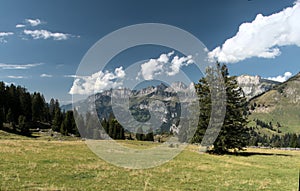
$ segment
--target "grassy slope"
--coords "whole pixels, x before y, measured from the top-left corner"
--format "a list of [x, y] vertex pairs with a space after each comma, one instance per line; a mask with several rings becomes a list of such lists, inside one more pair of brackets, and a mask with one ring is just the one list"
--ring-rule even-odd
[[[249, 117], [250, 121], [257, 118], [265, 122], [271, 122], [275, 125], [278, 121], [282, 126], [281, 131], [284, 133], [290, 132], [295, 133], [300, 133], [300, 104], [299, 100], [300, 92], [300, 73], [284, 83], [279, 85], [273, 90], [266, 92], [266, 93], [251, 100], [250, 104], [256, 103], [258, 105], [264, 105], [264, 107], [256, 108], [256, 112], [252, 113]], [[262, 112], [262, 108], [266, 110]]]
[[[0, 139], [0, 190], [116, 190], [230, 190], [297, 190], [298, 176], [298, 171], [300, 163], [300, 151], [294, 151], [265, 150], [257, 149], [250, 149], [246, 152], [257, 152], [258, 154], [250, 156], [233, 156], [229, 155], [221, 156], [217, 156], [206, 154], [198, 154], [196, 146], [190, 146], [173, 160], [161, 166], [155, 168], [143, 170], [133, 170], [116, 167], [103, 161], [94, 155], [87, 147], [83, 141], [51, 141], [32, 139], [5, 139]], [[132, 144], [136, 146], [141, 144], [141, 142], [132, 142], [126, 141], [125, 144]], [[263, 153], [269, 153], [272, 155], [263, 155]]]

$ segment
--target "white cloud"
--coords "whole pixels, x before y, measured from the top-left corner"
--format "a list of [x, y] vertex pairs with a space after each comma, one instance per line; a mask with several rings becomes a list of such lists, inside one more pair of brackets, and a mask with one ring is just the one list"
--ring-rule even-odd
[[179, 73], [181, 67], [184, 66], [194, 63], [191, 56], [184, 57], [174, 56], [174, 51], [171, 52], [167, 54], [162, 54], [156, 59], [151, 59], [141, 65], [141, 70], [138, 75], [138, 77], [142, 75], [145, 80], [152, 80], [155, 76], [160, 75], [164, 75], [173, 76]]
[[172, 59], [170, 69], [171, 67], [171, 71], [166, 73], [170, 76], [173, 76], [179, 73], [180, 69], [182, 66], [186, 66], [195, 62], [192, 60], [192, 56], [190, 55], [186, 57], [180, 57], [176, 56]]
[[0, 32], [0, 37], [2, 37], [9, 36], [15, 34], [12, 32]]
[[43, 65], [43, 63], [39, 63], [25, 64], [10, 64], [0, 63], [0, 69], [7, 69], [5, 70], [10, 69], [27, 69], [42, 65]]
[[280, 82], [283, 82], [287, 80], [291, 77], [292, 77], [292, 73], [290, 72], [285, 72], [283, 76], [281, 75], [280, 75], [276, 77], [269, 77], [266, 79]]
[[268, 58], [274, 58], [282, 53], [278, 47], [290, 45], [295, 45], [300, 47], [300, 27], [299, 23], [300, 17], [300, 1], [297, 1], [293, 7], [286, 8], [280, 12], [273, 14], [269, 16], [263, 16], [262, 14], [258, 14], [254, 20], [249, 23], [245, 23], [241, 24], [237, 33], [233, 38], [227, 39], [223, 45], [215, 48], [215, 49], [208, 53], [209, 59], [212, 61], [217, 60], [221, 62], [228, 63], [235, 63], [251, 57]]
[[80, 76], [74, 75], [64, 75], [64, 77], [71, 78], [80, 78]]
[[5, 43], [8, 41], [4, 38], [6, 37], [15, 34], [12, 32], [0, 32], [0, 43]]
[[39, 19], [25, 19], [25, 22], [29, 24], [30, 26], [34, 27], [39, 25], [42, 24], [41, 20]]
[[159, 60], [151, 59], [149, 61], [141, 65], [141, 73], [144, 79], [147, 80], [152, 80], [154, 75], [160, 75], [163, 70], [163, 63], [158, 61]]
[[78, 94], [87, 95], [92, 94], [96, 92], [101, 92], [108, 89], [121, 87], [124, 83], [121, 81], [116, 81], [119, 79], [123, 79], [125, 76], [125, 72], [122, 67], [118, 67], [120, 68], [116, 68], [114, 72], [110, 72], [106, 71], [104, 72], [100, 71], [91, 75], [92, 76], [83, 76], [67, 75], [64, 77], [75, 77], [75, 79], [71, 88], [69, 92], [69, 94]]
[[27, 25], [22, 24], [18, 24], [17, 23], [16, 28], [23, 28]]
[[23, 79], [27, 77], [23, 76], [17, 76], [11, 75], [6, 77], [9, 77], [7, 78], [18, 79]]
[[46, 74], [41, 74], [40, 77], [45, 78], [50, 78], [54, 76], [47, 74]]
[[52, 32], [45, 30], [23, 30], [24, 34], [29, 35], [34, 39], [46, 39], [53, 38], [53, 40], [66, 40], [72, 35], [64, 33]]

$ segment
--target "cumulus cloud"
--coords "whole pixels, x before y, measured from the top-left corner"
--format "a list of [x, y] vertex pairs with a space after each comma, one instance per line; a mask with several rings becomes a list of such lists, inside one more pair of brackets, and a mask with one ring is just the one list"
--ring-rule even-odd
[[280, 75], [275, 77], [269, 77], [266, 79], [280, 82], [285, 82], [287, 80], [291, 77], [292, 77], [292, 73], [290, 72], [285, 72], [284, 75]]
[[69, 94], [78, 94], [85, 95], [92, 94], [96, 92], [101, 92], [108, 89], [121, 87], [123, 84], [122, 80], [118, 81], [116, 80], [121, 79], [123, 79], [126, 75], [124, 69], [123, 71], [123, 67], [119, 67], [114, 70], [114, 72], [105, 71], [105, 72], [100, 71], [91, 75], [92, 76], [84, 76], [66, 75], [66, 77], [75, 77], [73, 84], [69, 92]]
[[15, 79], [23, 79], [27, 77], [23, 76], [18, 76], [11, 75], [7, 76], [8, 78]]
[[30, 26], [34, 27], [39, 25], [42, 24], [41, 20], [39, 19], [25, 19], [25, 22], [29, 24]]
[[53, 38], [53, 40], [66, 40], [72, 35], [64, 33], [52, 32], [45, 30], [23, 30], [24, 34], [31, 36], [34, 39], [46, 39]]
[[4, 38], [6, 37], [15, 34], [12, 32], [0, 32], [0, 43], [5, 43], [8, 41]]
[[0, 69], [4, 69], [6, 70], [13, 69], [11, 70], [18, 69], [28, 69], [38, 66], [43, 65], [43, 63], [39, 63], [25, 64], [12, 64], [0, 63]]
[[164, 75], [173, 76], [179, 73], [181, 67], [184, 66], [194, 63], [192, 56], [188, 55], [190, 56], [184, 57], [174, 56], [174, 51], [173, 51], [166, 54], [162, 54], [158, 57], [160, 58], [152, 59], [151, 59], [141, 65], [141, 70], [138, 75], [138, 77], [142, 75], [145, 80], [150, 80], [154, 79], [155, 76], [160, 75]]
[[263, 16], [262, 14], [258, 14], [255, 19], [251, 22], [244, 23], [240, 25], [237, 33], [233, 38], [227, 39], [223, 45], [215, 48], [215, 49], [208, 53], [208, 56], [211, 61], [217, 60], [221, 62], [228, 63], [235, 63], [251, 57], [268, 58], [274, 58], [281, 54], [280, 47], [290, 45], [295, 45], [300, 47], [300, 27], [299, 23], [300, 17], [300, 1], [298, 0], [293, 7], [286, 8], [280, 12], [273, 14], [269, 16]]
[[41, 74], [40, 77], [45, 78], [50, 78], [54, 76], [47, 74], [46, 74]]

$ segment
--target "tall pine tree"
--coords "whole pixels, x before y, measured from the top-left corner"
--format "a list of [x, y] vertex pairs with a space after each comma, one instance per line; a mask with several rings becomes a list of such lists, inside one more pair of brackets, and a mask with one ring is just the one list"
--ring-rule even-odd
[[[237, 82], [234, 76], [229, 76], [227, 67], [224, 65], [220, 66], [218, 62], [215, 68], [208, 68], [206, 72], [206, 77], [202, 78], [199, 83], [195, 85], [196, 90], [199, 96], [199, 102], [201, 110], [200, 112], [198, 128], [191, 142], [196, 142], [201, 143], [208, 126], [209, 126], [210, 120], [216, 120], [210, 116], [221, 116], [221, 114], [215, 114], [211, 115], [212, 109], [212, 96], [214, 96], [217, 101], [219, 92], [218, 89], [218, 83], [215, 83], [214, 80], [218, 81], [218, 77], [222, 77], [224, 83], [226, 94], [226, 111], [224, 120], [220, 131], [217, 138], [213, 144], [213, 152], [221, 154], [227, 152], [232, 149], [237, 150], [242, 150], [246, 145], [247, 141], [249, 137], [248, 130], [246, 126], [247, 122], [246, 101], [244, 94], [238, 86]], [[215, 70], [220, 71], [219, 76], [214, 74]], [[213, 88], [209, 86], [217, 86]], [[221, 112], [220, 110], [215, 112]]]

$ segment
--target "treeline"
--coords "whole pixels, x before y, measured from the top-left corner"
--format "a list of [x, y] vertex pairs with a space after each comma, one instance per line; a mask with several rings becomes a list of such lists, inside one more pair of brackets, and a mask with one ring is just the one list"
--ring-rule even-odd
[[298, 135], [294, 133], [289, 133], [282, 135], [276, 135], [268, 136], [264, 134], [261, 134], [255, 131], [251, 131], [251, 137], [248, 144], [250, 146], [256, 146], [275, 147], [281, 147], [285, 148], [287, 147], [296, 148], [300, 148], [300, 135]]
[[[93, 115], [88, 111], [84, 117], [75, 110], [74, 111], [61, 111], [59, 101], [52, 98], [49, 103], [46, 102], [44, 97], [40, 92], [29, 93], [26, 88], [12, 84], [6, 86], [4, 82], [0, 82], [0, 129], [23, 135], [30, 136], [33, 129], [51, 129], [56, 132], [60, 132], [62, 135], [66, 135], [82, 136], [83, 138], [96, 139], [102, 139], [105, 134], [114, 139], [135, 139], [143, 141], [153, 141], [154, 137], [153, 132], [149, 132], [144, 135], [141, 129], [136, 135], [129, 132], [125, 133], [124, 129], [111, 113], [108, 119], [102, 119], [99, 125], [99, 120], [97, 115]], [[100, 127], [102, 126], [105, 132], [101, 132]]]
[[51, 128], [55, 131], [60, 132], [65, 135], [73, 134], [79, 136], [74, 118], [72, 111], [62, 112], [59, 104], [58, 100], [51, 99], [50, 103], [46, 103], [43, 95], [39, 92], [29, 93], [26, 88], [12, 84], [8, 86], [4, 82], [0, 82], [0, 128], [3, 129], [4, 128], [3, 124], [7, 124], [4, 130], [8, 130], [17, 133], [28, 136], [31, 134], [30, 129], [35, 128]]
[[100, 120], [99, 120], [97, 115], [89, 112], [87, 112], [85, 117], [81, 116], [75, 109], [75, 116], [76, 120], [80, 133], [83, 138], [93, 139], [97, 140], [98, 139], [107, 139], [109, 135], [109, 137], [116, 140], [126, 140], [124, 139], [132, 140], [137, 139], [135, 140], [144, 141], [154, 141], [154, 135], [152, 129], [145, 133], [143, 132], [142, 128], [138, 128], [137, 133], [135, 134], [125, 130], [123, 127], [117, 120], [112, 113], [110, 113], [108, 119], [104, 118]]
[[264, 128], [268, 129], [272, 131], [274, 131], [278, 133], [281, 133], [281, 130], [278, 128], [282, 127], [280, 123], [278, 121], [275, 125], [271, 122], [265, 122], [261, 120], [257, 119], [252, 120], [256, 123], [256, 127], [259, 126], [262, 128]]

